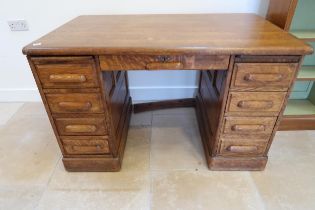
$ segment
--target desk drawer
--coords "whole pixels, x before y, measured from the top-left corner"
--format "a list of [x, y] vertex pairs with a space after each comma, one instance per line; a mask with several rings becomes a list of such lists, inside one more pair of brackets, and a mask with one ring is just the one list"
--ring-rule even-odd
[[52, 113], [102, 113], [103, 111], [100, 94], [96, 93], [71, 93], [67, 94], [46, 94], [46, 98], [48, 102], [50, 109]]
[[231, 134], [231, 135], [235, 134], [248, 135], [252, 134], [257, 135], [264, 134], [268, 135], [272, 133], [277, 117], [225, 117], [224, 122], [224, 128], [223, 133], [226, 134]]
[[231, 92], [229, 95], [227, 110], [228, 114], [239, 113], [243, 115], [249, 114], [265, 115], [272, 116], [277, 116], [282, 106], [287, 93], [285, 92]]
[[41, 57], [39, 58], [32, 58], [39, 78], [43, 88], [87, 88], [98, 87], [98, 83], [97, 79], [95, 66], [94, 61], [92, 57]]
[[95, 137], [87, 136], [80, 136], [76, 137], [61, 137], [63, 144], [63, 146], [67, 154], [74, 155], [87, 155], [92, 154], [90, 155], [102, 154], [110, 153], [108, 141], [108, 136], [99, 136]]
[[65, 135], [63, 136], [72, 135], [105, 135], [107, 134], [107, 130], [105, 126], [105, 124], [104, 117], [96, 117], [94, 118], [59, 118], [55, 119], [56, 126], [59, 133], [59, 135]]
[[229, 56], [215, 55], [205, 55], [207, 56], [199, 55], [194, 56], [180, 55], [124, 55], [105, 55], [100, 57], [100, 63], [101, 69], [105, 71], [120, 70], [164, 70], [185, 69], [208, 70], [227, 70], [229, 63]]
[[297, 64], [275, 63], [238, 63], [234, 65], [233, 76], [232, 88], [259, 88], [259, 90], [270, 90], [287, 91], [294, 77], [297, 68]]
[[219, 152], [220, 155], [229, 156], [252, 156], [263, 155], [265, 151], [267, 144], [267, 142], [261, 141], [238, 141], [232, 140], [230, 141], [222, 141], [221, 144]]

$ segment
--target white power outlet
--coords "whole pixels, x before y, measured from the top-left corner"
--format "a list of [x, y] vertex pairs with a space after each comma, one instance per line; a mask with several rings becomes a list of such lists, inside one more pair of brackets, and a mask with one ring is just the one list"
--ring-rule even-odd
[[9, 26], [12, 32], [13, 31], [28, 31], [29, 27], [28, 29], [28, 25], [26, 21], [27, 20], [9, 20], [11, 21], [7, 21]]

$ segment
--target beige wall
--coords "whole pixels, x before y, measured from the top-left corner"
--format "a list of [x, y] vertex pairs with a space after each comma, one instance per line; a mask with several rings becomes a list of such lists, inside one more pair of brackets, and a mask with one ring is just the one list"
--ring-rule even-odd
[[[0, 74], [0, 101], [28, 101], [39, 100], [39, 96], [32, 76], [25, 58], [21, 52], [23, 46], [36, 39], [71, 19], [79, 15], [88, 14], [132, 14], [155, 13], [227, 13], [231, 12], [242, 13], [257, 13], [265, 16], [268, 0], [159, 0], [83, 0], [56, 0], [52, 1], [38, 0], [30, 0], [26, 1], [12, 0], [8, 1], [0, 0]], [[192, 71], [178, 72], [179, 71], [165, 72], [130, 72], [130, 89], [134, 100], [153, 100], [192, 96], [193, 92], [196, 87], [196, 72]], [[17, 32], [11, 32], [6, 21], [15, 19], [25, 19], [28, 23], [29, 27], [29, 31]]]

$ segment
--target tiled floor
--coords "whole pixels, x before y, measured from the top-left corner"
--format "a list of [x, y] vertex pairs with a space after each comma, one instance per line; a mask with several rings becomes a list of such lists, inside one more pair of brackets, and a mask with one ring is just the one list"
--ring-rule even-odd
[[0, 210], [45, 209], [57, 210], [70, 209], [134, 209], [138, 210], [143, 209], [212, 209], [216, 210], [227, 209], [272, 209], [276, 210], [285, 209], [300, 210], [315, 209], [315, 131], [283, 132], [278, 132], [270, 152], [268, 165], [264, 172], [214, 172], [207, 169], [203, 153], [194, 111], [190, 109], [177, 109], [142, 113], [132, 116], [132, 124], [129, 131], [125, 155], [121, 172], [113, 173], [69, 173], [64, 170], [61, 160], [61, 155], [44, 109], [41, 103], [2, 103], [0, 107]]

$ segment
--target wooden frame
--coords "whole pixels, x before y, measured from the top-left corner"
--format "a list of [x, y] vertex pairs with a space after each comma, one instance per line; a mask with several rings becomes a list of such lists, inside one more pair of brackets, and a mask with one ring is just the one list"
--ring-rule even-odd
[[299, 0], [270, 0], [269, 5], [268, 11], [267, 12], [266, 19], [273, 23], [281, 28], [286, 31], [289, 31], [294, 14], [298, 1]]

